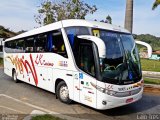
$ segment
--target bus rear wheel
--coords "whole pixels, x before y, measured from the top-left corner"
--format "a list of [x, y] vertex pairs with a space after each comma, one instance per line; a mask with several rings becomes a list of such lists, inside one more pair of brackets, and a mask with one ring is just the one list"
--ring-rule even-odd
[[56, 94], [59, 100], [64, 103], [69, 104], [73, 101], [69, 98], [69, 91], [67, 86], [65, 82], [63, 81], [59, 83], [56, 90]]
[[13, 70], [12, 74], [12, 78], [16, 84], [17, 83], [18, 83], [17, 75], [15, 70]]

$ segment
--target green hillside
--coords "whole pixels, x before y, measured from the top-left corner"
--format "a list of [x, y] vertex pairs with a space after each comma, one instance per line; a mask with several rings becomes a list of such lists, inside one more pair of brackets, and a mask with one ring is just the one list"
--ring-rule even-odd
[[[153, 50], [155, 51], [156, 50], [160, 50], [160, 37], [158, 37], [148, 34], [142, 34], [140, 35], [134, 35], [134, 38], [141, 41], [145, 42], [151, 45]], [[142, 50], [146, 48], [145, 47], [138, 45], [138, 48]]]
[[12, 37], [18, 34], [0, 25], [0, 38], [7, 38]]

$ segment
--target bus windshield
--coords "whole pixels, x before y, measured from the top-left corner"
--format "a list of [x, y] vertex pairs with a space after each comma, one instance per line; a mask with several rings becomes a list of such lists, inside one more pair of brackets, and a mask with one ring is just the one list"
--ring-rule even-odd
[[131, 34], [122, 33], [106, 31], [107, 30], [99, 30], [99, 36], [104, 42], [106, 46], [106, 54], [105, 58], [100, 58], [100, 70], [102, 78], [102, 81], [107, 83], [123, 85], [126, 84], [131, 84], [140, 81], [142, 76], [141, 72], [141, 68], [139, 56], [137, 48], [134, 40]]

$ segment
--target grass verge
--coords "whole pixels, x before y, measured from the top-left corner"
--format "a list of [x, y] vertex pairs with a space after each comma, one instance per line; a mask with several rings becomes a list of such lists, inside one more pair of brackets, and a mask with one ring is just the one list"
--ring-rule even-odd
[[156, 81], [156, 79], [144, 78], [144, 83], [149, 84], [153, 84], [160, 85], [160, 80], [157, 79]]
[[32, 119], [30, 120], [65, 120], [57, 117], [55, 117], [51, 115], [45, 114], [47, 115], [40, 115], [32, 117]]
[[144, 71], [149, 71], [160, 72], [160, 61], [154, 60], [145, 59], [141, 59], [141, 64], [143, 72]]

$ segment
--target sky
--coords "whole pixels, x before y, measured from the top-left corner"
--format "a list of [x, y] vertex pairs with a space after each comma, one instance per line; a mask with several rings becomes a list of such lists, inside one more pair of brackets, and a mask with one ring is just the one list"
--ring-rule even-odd
[[[33, 29], [38, 26], [34, 19], [34, 15], [37, 14], [38, 6], [41, 6], [40, 5], [43, 0], [1, 0], [0, 7], [0, 25], [2, 25], [9, 29], [14, 31], [29, 30]], [[160, 6], [152, 12], [152, 5], [154, 1], [155, 0], [134, 0], [134, 12], [133, 29], [133, 33], [138, 34], [151, 34], [160, 37]], [[95, 5], [98, 9], [94, 14], [90, 14], [86, 16], [86, 19], [91, 20], [96, 20], [94, 19], [100, 20], [104, 20], [109, 14], [112, 18], [113, 24], [124, 27], [124, 24], [125, 16], [126, 0], [82, 0], [84, 1], [90, 5]]]

